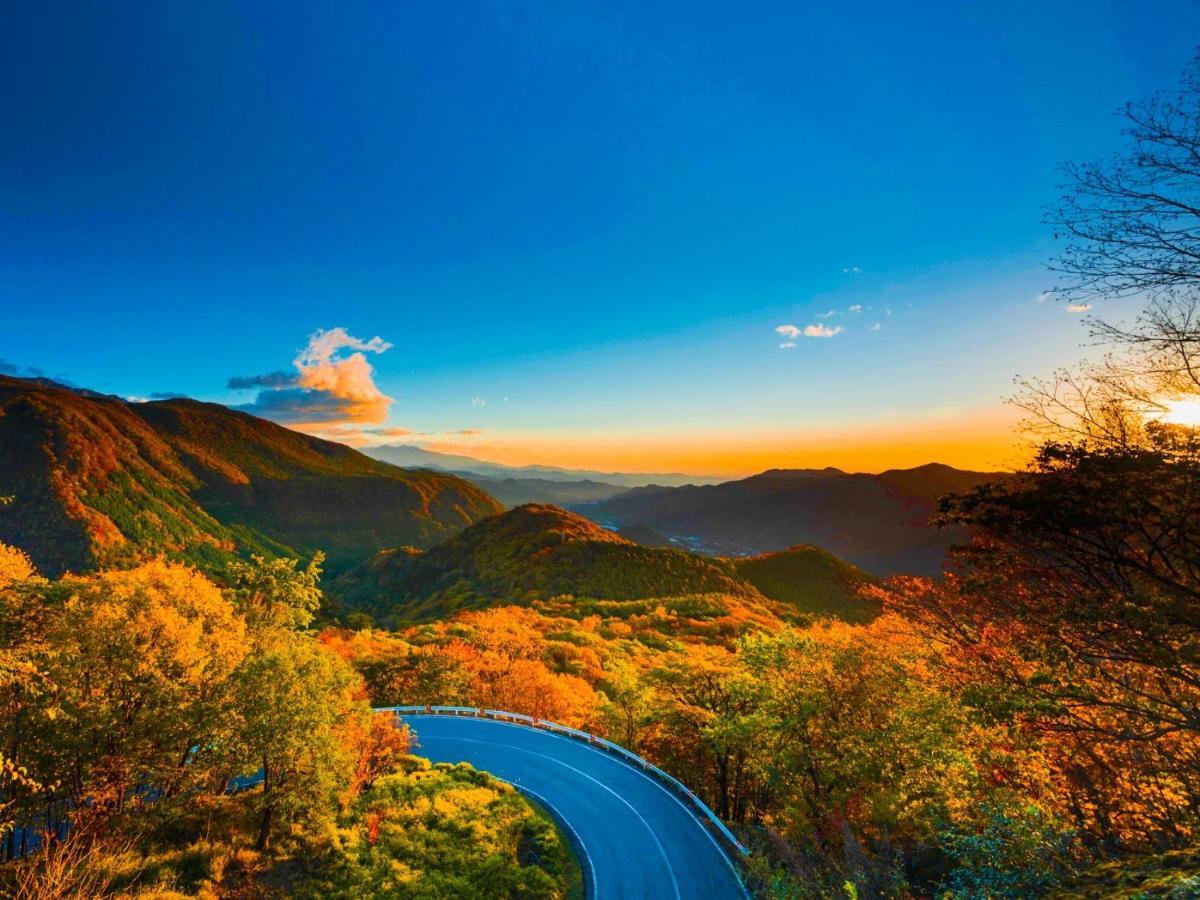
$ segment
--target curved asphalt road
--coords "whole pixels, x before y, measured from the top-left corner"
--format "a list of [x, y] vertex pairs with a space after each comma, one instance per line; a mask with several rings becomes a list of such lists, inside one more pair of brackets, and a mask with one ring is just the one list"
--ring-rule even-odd
[[595, 900], [643, 898], [688, 900], [692, 898], [743, 898], [747, 896], [730, 860], [715, 840], [678, 797], [652, 777], [604, 751], [563, 736], [518, 725], [481, 718], [405, 714], [404, 719], [417, 736], [419, 754], [437, 762], [466, 762], [509, 782], [551, 807], [567, 824], [584, 852], [582, 862]]

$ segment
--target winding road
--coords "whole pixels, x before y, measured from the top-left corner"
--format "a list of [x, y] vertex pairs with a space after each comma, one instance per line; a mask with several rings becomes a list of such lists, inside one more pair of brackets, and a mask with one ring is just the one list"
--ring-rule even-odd
[[466, 762], [511, 783], [553, 810], [573, 834], [588, 883], [588, 897], [604, 900], [615, 898], [643, 898], [687, 900], [691, 898], [743, 898], [747, 895], [734, 866], [717, 841], [681, 799], [658, 780], [613, 755], [572, 738], [526, 726], [485, 718], [406, 714], [402, 717], [416, 735], [419, 754], [437, 762]]

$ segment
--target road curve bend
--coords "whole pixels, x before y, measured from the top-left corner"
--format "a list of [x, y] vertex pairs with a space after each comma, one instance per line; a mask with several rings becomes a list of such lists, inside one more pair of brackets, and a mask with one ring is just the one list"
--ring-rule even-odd
[[567, 824], [581, 852], [590, 897], [602, 900], [621, 898], [673, 898], [677, 900], [741, 898], [748, 897], [732, 862], [713, 836], [676, 794], [647, 773], [603, 750], [559, 734], [494, 719], [405, 713], [402, 717], [417, 738], [416, 752], [436, 762], [466, 762], [514, 785], [552, 809]]

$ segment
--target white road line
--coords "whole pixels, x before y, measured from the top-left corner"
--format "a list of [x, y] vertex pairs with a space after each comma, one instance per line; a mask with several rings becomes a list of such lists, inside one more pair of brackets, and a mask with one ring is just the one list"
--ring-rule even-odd
[[594, 862], [578, 832], [563, 813], [546, 798], [542, 795], [526, 786], [511, 782], [497, 776], [491, 775], [499, 780], [511, 785], [520, 792], [529, 794], [557, 815], [559, 821], [568, 828], [578, 844], [587, 862], [591, 877], [593, 899], [600, 896], [598, 880]]
[[471, 743], [494, 747], [501, 747], [545, 759], [570, 770], [593, 782], [601, 788], [611, 794], [631, 810], [647, 829], [655, 843], [664, 862], [671, 879], [676, 900], [683, 900], [674, 871], [669, 858], [655, 831], [636, 808], [617, 792], [589, 774], [554, 757], [514, 745], [501, 744], [491, 741], [481, 741], [476, 739], [439, 736], [434, 739]]
[[[540, 734], [566, 741], [574, 746], [585, 746], [622, 765], [654, 785], [682, 808], [687, 814], [689, 820], [693, 822], [714, 846], [732, 873], [745, 898], [749, 900], [750, 896], [739, 871], [730, 859], [729, 855], [712, 834], [697, 818], [694, 812], [690, 809], [671, 791], [659, 781], [622, 758], [563, 735], [548, 730], [532, 729], [528, 726], [494, 719], [481, 720], [473, 719], [470, 721], [484, 721], [519, 729], [526, 732], [535, 730]], [[448, 718], [444, 716], [430, 715], [426, 718]]]

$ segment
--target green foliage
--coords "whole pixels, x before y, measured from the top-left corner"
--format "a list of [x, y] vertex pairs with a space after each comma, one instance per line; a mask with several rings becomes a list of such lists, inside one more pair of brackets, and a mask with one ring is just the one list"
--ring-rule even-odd
[[956, 900], [1015, 900], [1043, 896], [1059, 885], [1070, 871], [1074, 832], [1055, 823], [1035, 806], [1020, 807], [989, 802], [980, 807], [978, 824], [965, 823], [945, 829], [939, 835], [939, 842], [955, 865], [943, 885], [945, 893]]
[[329, 860], [295, 889], [294, 896], [315, 898], [331, 896], [421, 898], [564, 898], [582, 881], [569, 849], [552, 821], [534, 808], [511, 787], [464, 764], [430, 766], [427, 761], [410, 759], [404, 771], [380, 779], [358, 799], [343, 821], [339, 844]]
[[350, 666], [309, 638], [296, 635], [249, 657], [233, 676], [232, 706], [227, 734], [213, 749], [233, 772], [250, 773], [260, 768], [263, 784], [256, 796], [261, 819], [257, 844], [259, 849], [267, 849], [274, 827], [295, 821], [318, 822], [330, 816], [338, 797], [351, 785], [356, 761], [354, 751], [340, 737], [356, 718], [361, 728], [370, 712], [366, 704], [354, 698], [358, 680]]
[[881, 605], [859, 593], [859, 587], [874, 582], [871, 577], [856, 567], [818, 548], [808, 545], [800, 545], [781, 552], [734, 560], [735, 571], [766, 597], [786, 604], [797, 611], [815, 616], [839, 618], [851, 622], [867, 622], [878, 616]]
[[324, 555], [318, 552], [304, 569], [297, 569], [297, 559], [266, 559], [255, 555], [249, 564], [238, 561], [229, 564], [228, 575], [232, 585], [231, 592], [251, 632], [255, 634], [278, 629], [289, 630], [305, 629], [312, 622], [322, 598], [319, 585]]

